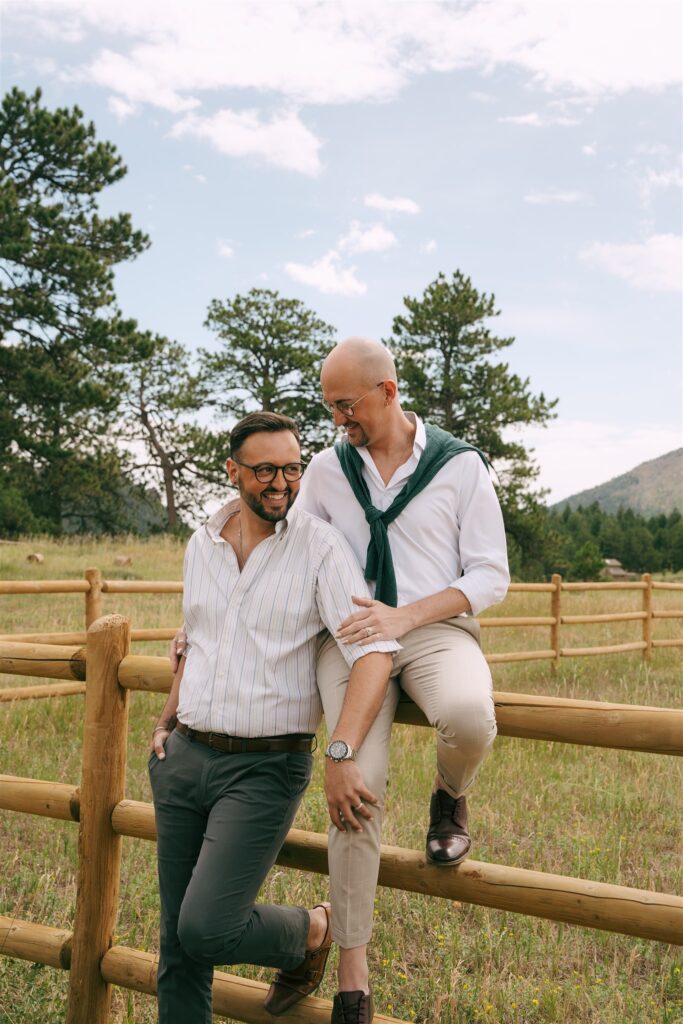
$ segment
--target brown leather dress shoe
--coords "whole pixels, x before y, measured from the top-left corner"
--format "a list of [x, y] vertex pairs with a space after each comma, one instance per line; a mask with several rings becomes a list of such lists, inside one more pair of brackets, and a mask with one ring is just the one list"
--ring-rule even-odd
[[306, 951], [303, 961], [296, 967], [287, 971], [279, 971], [270, 987], [263, 1005], [270, 1014], [277, 1016], [284, 1014], [296, 1003], [314, 992], [321, 983], [332, 943], [331, 932], [331, 908], [319, 904], [314, 909], [321, 907], [325, 910], [327, 921], [326, 931], [322, 944], [316, 949]]
[[374, 1006], [372, 992], [368, 995], [360, 991], [337, 993], [334, 997], [331, 1024], [371, 1024], [374, 1016]]
[[468, 830], [466, 797], [462, 796], [456, 799], [450, 796], [445, 790], [440, 789], [432, 794], [430, 806], [430, 823], [427, 835], [426, 854], [428, 861], [436, 865], [451, 866], [459, 863], [467, 857], [471, 847], [471, 840]]

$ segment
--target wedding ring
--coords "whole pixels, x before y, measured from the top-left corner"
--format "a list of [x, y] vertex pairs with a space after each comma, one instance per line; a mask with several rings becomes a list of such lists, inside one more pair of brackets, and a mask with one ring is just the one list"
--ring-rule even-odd
[[373, 631], [371, 627], [366, 627], [365, 632], [367, 637], [373, 635]]
[[362, 801], [359, 805], [352, 807], [352, 810], [357, 811], [363, 808], [363, 804]]

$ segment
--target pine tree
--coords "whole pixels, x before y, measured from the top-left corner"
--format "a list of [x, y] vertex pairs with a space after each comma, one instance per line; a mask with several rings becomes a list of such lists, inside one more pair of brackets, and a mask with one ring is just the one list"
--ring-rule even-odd
[[491, 462], [498, 479], [498, 491], [512, 548], [519, 554], [519, 573], [533, 575], [542, 564], [548, 539], [540, 492], [536, 484], [538, 472], [530, 451], [511, 432], [527, 425], [546, 423], [554, 414], [555, 401], [531, 393], [529, 379], [520, 378], [499, 355], [514, 343], [514, 338], [493, 335], [487, 321], [499, 315], [494, 296], [479, 292], [462, 272], [456, 270], [448, 280], [442, 272], [425, 290], [421, 298], [404, 298], [406, 313], [395, 318], [389, 345], [395, 355], [404, 405], [423, 417], [480, 448]]
[[320, 319], [299, 300], [286, 298], [271, 290], [253, 288], [246, 294], [222, 301], [212, 300], [205, 325], [216, 333], [221, 343], [220, 349], [213, 353], [202, 351], [203, 368], [210, 385], [214, 403], [222, 414], [234, 422], [250, 411], [259, 410], [276, 412], [293, 417], [299, 425], [304, 459], [327, 446], [334, 435], [334, 429], [320, 400], [319, 375], [322, 361], [334, 343], [335, 329]]
[[0, 527], [17, 531], [17, 515], [27, 514], [26, 528], [36, 525], [60, 534], [67, 518], [77, 516], [89, 490], [112, 500], [99, 502], [108, 525], [119, 519], [122, 507], [116, 510], [117, 480], [125, 468], [108, 433], [117, 405], [121, 378], [116, 367], [128, 351], [134, 323], [123, 318], [115, 303], [113, 272], [117, 263], [134, 258], [149, 245], [146, 235], [133, 229], [129, 214], [101, 218], [96, 207], [99, 192], [124, 177], [126, 169], [112, 144], [97, 140], [93, 123], [86, 124], [79, 108], [50, 110], [42, 106], [40, 89], [30, 96], [15, 88], [4, 97], [0, 111], [0, 377], [0, 476], [14, 496]]

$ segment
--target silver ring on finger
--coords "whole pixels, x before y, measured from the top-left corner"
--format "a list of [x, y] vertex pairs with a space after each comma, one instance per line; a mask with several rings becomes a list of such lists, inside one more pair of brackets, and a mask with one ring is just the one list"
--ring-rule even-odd
[[372, 628], [368, 626], [365, 630], [366, 637], [369, 637], [373, 635], [373, 632]]
[[358, 805], [353, 807], [352, 810], [357, 811], [358, 811], [364, 807], [362, 800]]

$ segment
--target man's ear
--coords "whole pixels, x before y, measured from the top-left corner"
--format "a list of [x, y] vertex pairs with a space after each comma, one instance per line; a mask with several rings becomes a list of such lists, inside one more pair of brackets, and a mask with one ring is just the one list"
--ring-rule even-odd
[[225, 468], [231, 483], [233, 486], [237, 486], [238, 467], [236, 462], [232, 459], [228, 458], [225, 463]]
[[385, 399], [385, 404], [388, 405], [396, 398], [398, 389], [396, 382], [390, 379], [388, 379], [383, 382], [383, 387]]

